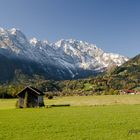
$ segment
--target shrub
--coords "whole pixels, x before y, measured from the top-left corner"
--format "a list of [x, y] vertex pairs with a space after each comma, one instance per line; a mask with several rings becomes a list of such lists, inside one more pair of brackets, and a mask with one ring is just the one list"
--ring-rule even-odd
[[109, 95], [114, 95], [114, 89], [110, 89], [109, 91]]
[[44, 107], [46, 105], [43, 103], [39, 103], [39, 107]]
[[53, 95], [49, 95], [48, 98], [49, 99], [53, 99]]
[[121, 93], [117, 90], [115, 90], [114, 93], [114, 95], [119, 95]]
[[109, 94], [108, 91], [104, 91], [103, 90], [102, 95], [108, 95]]

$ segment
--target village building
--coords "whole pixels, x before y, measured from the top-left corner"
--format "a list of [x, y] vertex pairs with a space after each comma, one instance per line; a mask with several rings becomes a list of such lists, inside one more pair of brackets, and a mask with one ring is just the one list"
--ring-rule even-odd
[[124, 89], [126, 90], [120, 90], [120, 94], [123, 94], [121, 95], [126, 94], [136, 94], [136, 91], [134, 90], [130, 90]]
[[28, 107], [26, 108], [35, 107], [40, 107], [44, 106], [44, 98], [43, 100], [44, 93], [37, 89], [38, 88], [31, 87], [27, 86], [29, 87], [24, 88], [22, 91], [17, 94], [17, 95], [19, 98], [18, 103], [18, 107], [21, 108]]

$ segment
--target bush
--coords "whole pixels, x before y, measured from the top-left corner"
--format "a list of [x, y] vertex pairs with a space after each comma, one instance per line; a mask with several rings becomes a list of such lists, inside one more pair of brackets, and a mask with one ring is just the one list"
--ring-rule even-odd
[[110, 89], [109, 91], [109, 95], [114, 95], [114, 91], [116, 91], [114, 89]]
[[53, 99], [53, 95], [49, 95], [48, 98], [49, 99]]
[[108, 91], [104, 91], [103, 90], [102, 95], [108, 95], [109, 94]]
[[44, 107], [46, 105], [43, 103], [39, 103], [39, 107]]
[[6, 98], [9, 99], [7, 98], [12, 98], [14, 97], [6, 92], [0, 92], [0, 98], [4, 98], [2, 99]]
[[119, 95], [121, 93], [117, 90], [115, 90], [114, 93], [114, 95]]

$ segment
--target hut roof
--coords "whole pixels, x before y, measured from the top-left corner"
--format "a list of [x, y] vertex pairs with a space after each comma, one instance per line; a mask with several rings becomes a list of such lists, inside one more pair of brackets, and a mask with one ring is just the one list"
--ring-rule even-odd
[[35, 94], [40, 95], [44, 95], [44, 93], [38, 89], [30, 86], [26, 86], [28, 87], [25, 87], [22, 91], [17, 94], [18, 95], [22, 93], [28, 91], [26, 90], [30, 90], [34, 92]]

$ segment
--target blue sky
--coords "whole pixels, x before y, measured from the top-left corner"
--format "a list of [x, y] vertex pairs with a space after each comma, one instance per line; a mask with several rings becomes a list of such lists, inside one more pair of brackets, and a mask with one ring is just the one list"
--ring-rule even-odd
[[67, 39], [72, 38], [85, 41], [96, 44], [98, 48], [99, 47], [108, 52], [113, 52], [122, 54], [126, 56], [132, 57], [140, 53], [140, 0], [0, 0], [0, 26], [4, 28], [11, 28], [15, 27], [20, 29], [28, 38], [35, 37], [41, 40], [47, 39], [51, 42], [56, 41], [62, 38]]

